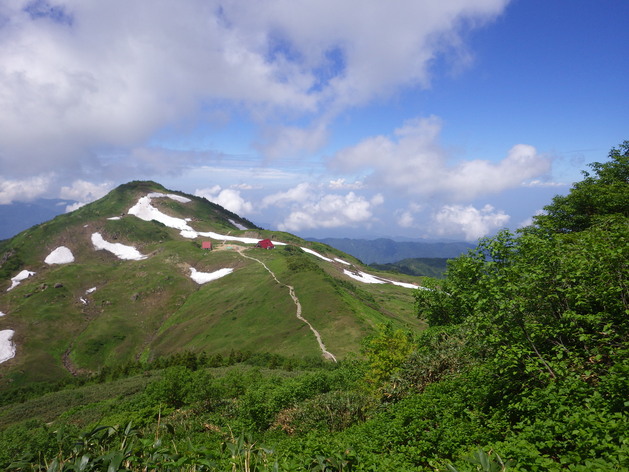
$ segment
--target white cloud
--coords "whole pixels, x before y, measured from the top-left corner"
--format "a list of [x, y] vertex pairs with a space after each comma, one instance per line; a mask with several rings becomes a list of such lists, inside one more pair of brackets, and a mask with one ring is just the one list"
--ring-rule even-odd
[[200, 189], [195, 190], [194, 194], [197, 196], [203, 197], [210, 201], [215, 203], [236, 214], [242, 216], [250, 214], [254, 212], [254, 208], [253, 204], [242, 197], [239, 190], [231, 189], [222, 189], [220, 186], [216, 185], [210, 188]]
[[51, 176], [39, 176], [31, 178], [11, 180], [0, 177], [0, 204], [9, 204], [15, 201], [29, 201], [42, 196], [46, 193], [50, 186], [52, 180]]
[[75, 202], [75, 203], [67, 205], [66, 204], [65, 212], [68, 213], [76, 210], [86, 205], [88, 203], [86, 202]]
[[522, 183], [524, 187], [564, 187], [568, 185], [568, 184], [560, 182], [546, 181], [545, 180], [533, 179], [533, 180], [526, 182]]
[[436, 225], [435, 232], [442, 235], [448, 235], [463, 234], [466, 240], [470, 241], [474, 241], [506, 225], [510, 217], [502, 211], [495, 210], [494, 207], [488, 204], [480, 210], [471, 205], [466, 206], [460, 205], [444, 205], [434, 216], [434, 221]]
[[315, 197], [317, 190], [312, 184], [306, 183], [301, 183], [296, 186], [286, 191], [269, 195], [263, 198], [262, 203], [262, 207], [275, 206], [284, 206], [288, 204], [301, 203], [311, 200]]
[[306, 204], [301, 210], [295, 210], [279, 225], [279, 229], [290, 231], [298, 231], [306, 229], [321, 228], [328, 228], [346, 226], [351, 226], [368, 221], [372, 218], [371, 203], [351, 192], [345, 196], [339, 195], [326, 195], [318, 201]]
[[413, 226], [415, 222], [413, 214], [407, 210], [404, 210], [396, 212], [396, 220], [398, 225], [403, 228], [409, 228]]
[[63, 186], [60, 191], [60, 198], [87, 202], [91, 202], [100, 198], [107, 194], [113, 187], [112, 182], [106, 182], [98, 184], [93, 183], [83, 180], [75, 180], [71, 186]]
[[[518, 228], [521, 228], [529, 226], [533, 224], [533, 216], [532, 216], [519, 223]], [[537, 216], [542, 215], [546, 213], [543, 209], [540, 209], [534, 212], [534, 216]]]
[[322, 187], [317, 188], [309, 184], [301, 184], [287, 191], [268, 196], [263, 201], [264, 206], [271, 206], [290, 207], [290, 212], [278, 226], [281, 231], [299, 231], [318, 228], [330, 228], [368, 224], [373, 221], [373, 208], [384, 203], [384, 197], [379, 193], [369, 199], [351, 192], [344, 195], [323, 193]]
[[[384, 1], [366, 0], [358, 7], [354, 2], [270, 0], [246, 3], [223, 0], [191, 0], [175, 4], [165, 0], [87, 2], [72, 0], [49, 2], [2, 2], [0, 13], [3, 22], [0, 37], [0, 164], [15, 177], [64, 170], [80, 173], [86, 168], [103, 170], [103, 150], [118, 150], [140, 161], [142, 156], [128, 153], [164, 127], [212, 115], [215, 109], [250, 112], [249, 116], [268, 130], [259, 146], [272, 157], [313, 150], [324, 142], [331, 119], [343, 110], [390, 94], [403, 87], [430, 84], [429, 66], [436, 55], [455, 50], [453, 57], [462, 57], [460, 32], [490, 21], [503, 11], [508, 0], [462, 0], [447, 2], [401, 0], [394, 9]], [[159, 162], [150, 159], [142, 164], [159, 166]]]
[[425, 205], [419, 204], [415, 202], [409, 202], [406, 209], [398, 209], [393, 212], [395, 219], [396, 223], [402, 228], [410, 228], [417, 227], [417, 214], [424, 210]]
[[462, 201], [520, 186], [530, 179], [546, 174], [550, 170], [551, 160], [538, 154], [533, 146], [518, 144], [510, 149], [506, 157], [497, 163], [482, 159], [469, 160], [449, 165], [446, 151], [438, 144], [438, 137], [441, 130], [441, 121], [433, 116], [428, 118], [412, 120], [394, 132], [395, 137], [377, 136], [366, 139], [354, 146], [340, 151], [329, 162], [332, 169], [345, 171], [368, 170], [372, 173], [364, 180], [375, 187], [383, 186], [395, 188], [409, 194], [417, 194], [426, 196], [439, 195], [445, 196], [453, 201]]
[[340, 178], [335, 180], [331, 180], [328, 185], [330, 189], [350, 189], [355, 190], [363, 188], [364, 186], [363, 182], [359, 181], [356, 181], [352, 183], [346, 182], [345, 178]]
[[71, 212], [106, 195], [113, 187], [112, 182], [105, 182], [100, 184], [96, 184], [82, 180], [77, 180], [73, 182], [71, 186], [62, 186], [59, 194], [60, 198], [72, 200], [77, 200], [76, 202], [66, 206], [65, 210], [66, 212]]

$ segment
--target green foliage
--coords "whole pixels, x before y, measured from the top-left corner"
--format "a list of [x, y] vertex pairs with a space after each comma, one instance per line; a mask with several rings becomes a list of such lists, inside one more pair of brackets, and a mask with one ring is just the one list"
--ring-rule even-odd
[[278, 413], [274, 426], [289, 434], [304, 434], [315, 429], [332, 432], [340, 432], [354, 424], [364, 422], [367, 418], [374, 405], [372, 397], [361, 392], [337, 390], [325, 393], [297, 403], [291, 408], [286, 409]]
[[15, 275], [23, 267], [23, 262], [20, 257], [15, 250], [10, 249], [5, 251], [0, 248], [0, 280], [8, 279]]
[[363, 346], [363, 354], [367, 357], [368, 369], [366, 375], [366, 380], [373, 389], [382, 389], [391, 377], [396, 375], [414, 348], [412, 334], [399, 329], [394, 330], [390, 324], [381, 326], [378, 333], [365, 339]]
[[[14, 390], [15, 396], [3, 395], [0, 416], [0, 467], [11, 470], [318, 471], [449, 471], [453, 472], [552, 471], [629, 471], [629, 403], [626, 396], [629, 389], [629, 217], [605, 199], [622, 198], [628, 143], [613, 153], [611, 163], [593, 165], [596, 175], [590, 176], [545, 218], [537, 219], [536, 226], [514, 234], [506, 231], [480, 242], [476, 250], [449, 262], [446, 279], [428, 283], [430, 290], [418, 290], [415, 296], [417, 314], [432, 325], [418, 336], [388, 323], [363, 341], [363, 359], [333, 363], [241, 350], [208, 355], [198, 350], [153, 359], [130, 360], [102, 369], [98, 374], [68, 383]], [[353, 308], [374, 310], [394, 287], [365, 288], [362, 296], [350, 282], [333, 282], [318, 263], [294, 248], [260, 256], [295, 285], [295, 292], [307, 292], [316, 280], [317, 288], [302, 299], [335, 292], [347, 300], [360, 295]], [[587, 192], [595, 197], [596, 210], [581, 218], [589, 207]], [[321, 304], [329, 318], [335, 316], [327, 300]]]
[[574, 184], [569, 194], [565, 196], [556, 196], [550, 205], [544, 207], [545, 214], [534, 217], [535, 225], [543, 229], [555, 232], [568, 232], [581, 231], [589, 227], [601, 216], [618, 214], [625, 217], [629, 217], [629, 141], [625, 141], [617, 148], [613, 148], [608, 155], [609, 161], [603, 163], [597, 162], [590, 164], [593, 173], [583, 172], [585, 179]]
[[493, 451], [487, 453], [481, 449], [476, 451], [471, 455], [465, 459], [466, 466], [460, 466], [457, 468], [449, 464], [448, 463], [447, 470], [453, 472], [475, 471], [484, 472], [499, 472], [508, 471], [509, 469], [508, 465], [504, 462], [500, 456]]

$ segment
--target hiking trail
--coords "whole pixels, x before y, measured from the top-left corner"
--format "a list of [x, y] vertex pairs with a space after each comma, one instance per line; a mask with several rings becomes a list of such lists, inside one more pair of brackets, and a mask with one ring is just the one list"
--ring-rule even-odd
[[327, 350], [325, 345], [322, 340], [320, 333], [315, 329], [309, 321], [302, 316], [302, 306], [296, 294], [293, 286], [280, 282], [274, 273], [260, 260], [247, 255], [243, 252], [246, 248], [238, 246], [235, 246], [238, 253], [243, 257], [257, 262], [265, 268], [279, 285], [287, 287], [289, 289], [289, 293], [296, 306], [296, 317], [307, 325], [313, 333], [318, 343], [324, 358], [337, 362], [336, 358], [332, 353]]

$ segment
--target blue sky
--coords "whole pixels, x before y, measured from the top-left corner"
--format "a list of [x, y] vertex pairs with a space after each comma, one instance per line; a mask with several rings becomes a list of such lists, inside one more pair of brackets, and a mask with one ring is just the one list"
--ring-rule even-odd
[[253, 3], [230, 0], [149, 0], [95, 2], [11, 0], [0, 5], [0, 205], [42, 197], [92, 201], [123, 182], [141, 179], [156, 180], [171, 189], [204, 196], [263, 226], [306, 236], [441, 238], [475, 240], [505, 227], [514, 229], [529, 221], [555, 194], [566, 193], [590, 162], [605, 160], [609, 150], [629, 137], [629, 53], [629, 4], [621, 0], [519, 0], [383, 1], [369, 0], [265, 0]]

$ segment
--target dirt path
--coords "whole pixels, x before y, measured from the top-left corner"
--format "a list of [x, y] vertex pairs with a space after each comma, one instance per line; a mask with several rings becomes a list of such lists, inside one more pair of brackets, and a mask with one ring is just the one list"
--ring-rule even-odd
[[253, 257], [247, 255], [243, 252], [246, 248], [239, 246], [235, 246], [236, 251], [243, 257], [257, 262], [263, 266], [271, 275], [278, 284], [282, 286], [286, 286], [289, 290], [289, 293], [296, 306], [296, 317], [307, 325], [313, 333], [318, 343], [324, 358], [337, 362], [336, 357], [331, 352], [327, 351], [320, 334], [311, 324], [308, 320], [302, 317], [302, 307], [298, 298], [295, 293], [293, 286], [280, 282], [272, 271], [261, 261]]

